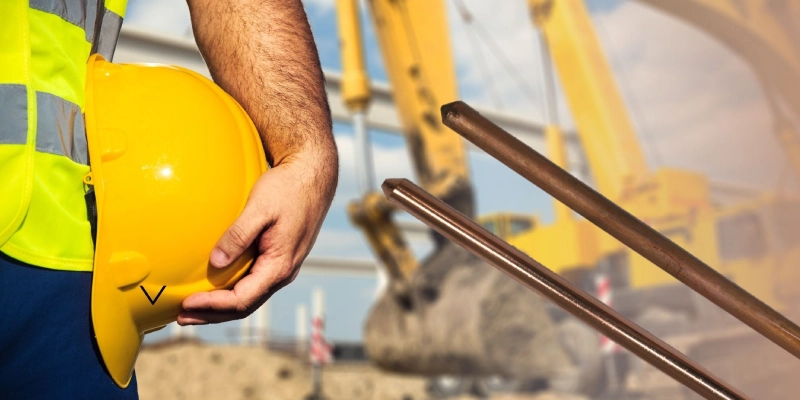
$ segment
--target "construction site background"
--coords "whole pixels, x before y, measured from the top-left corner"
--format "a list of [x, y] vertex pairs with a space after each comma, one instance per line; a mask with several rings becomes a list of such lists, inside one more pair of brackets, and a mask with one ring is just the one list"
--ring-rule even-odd
[[[800, 322], [795, 293], [800, 293], [798, 254], [792, 249], [800, 240], [797, 172], [790, 143], [798, 138], [798, 121], [788, 104], [764, 90], [764, 81], [736, 52], [696, 27], [654, 7], [636, 1], [586, 0], [596, 36], [610, 67], [637, 142], [633, 145], [651, 172], [663, 167], [676, 172], [653, 173], [654, 178], [637, 186], [644, 193], [657, 185], [668, 185], [672, 190], [657, 199], [687, 209], [686, 203], [700, 203], [709, 208], [729, 207], [727, 216], [715, 216], [688, 241], [729, 243], [715, 248], [712, 259], [745, 259], [726, 264], [732, 279], [776, 307], [795, 322]], [[390, 281], [364, 240], [348, 220], [347, 202], [360, 197], [357, 144], [347, 110], [343, 107], [338, 74], [327, 74], [343, 175], [335, 202], [313, 253], [296, 282], [275, 296], [264, 310], [244, 322], [189, 330], [170, 327], [149, 336], [137, 366], [141, 399], [263, 399], [298, 399], [310, 394], [313, 374], [306, 353], [312, 315], [325, 315], [327, 339], [334, 344], [361, 346], [365, 321], [372, 306]], [[468, 102], [477, 103], [489, 118], [516, 129], [515, 134], [547, 156], [546, 122], [549, 118], [539, 40], [526, 1], [464, 1], [445, 1], [459, 93]], [[647, 307], [637, 312], [634, 320], [754, 399], [783, 399], [795, 397], [800, 362], [713, 306], [679, 290], [668, 295], [668, 303], [701, 303], [711, 327], [705, 331], [692, 312], [677, 312], [669, 305]], [[487, 392], [483, 378], [405, 375], [380, 370], [366, 360], [334, 362], [323, 369], [323, 391], [329, 399], [424, 399], [442, 397], [431, 385], [460, 386], [463, 398], [562, 400], [589, 398], [545, 389], [523, 390], [508, 381]], [[183, 2], [132, 0], [115, 62], [179, 62], [207, 74], [192, 39]], [[411, 153], [401, 134], [404, 122], [396, 114], [376, 35], [367, 12], [363, 11], [367, 70], [372, 80], [372, 107], [369, 114], [375, 184], [389, 177], [415, 177]], [[525, 215], [537, 228], [555, 225], [559, 210], [549, 197], [483, 153], [469, 147], [467, 157], [478, 216]], [[621, 388], [595, 398], [690, 399], [694, 396], [668, 377], [617, 349], [602, 357], [613, 360]], [[584, 148], [563, 88], [557, 87], [553, 106], [565, 143], [565, 168], [584, 180], [597, 184], [587, 153], [602, 151]], [[306, 1], [324, 67], [329, 71], [341, 71], [334, 1]], [[790, 17], [797, 11], [779, 2], [755, 2], [770, 12], [792, 49], [800, 50], [800, 33]], [[421, 259], [435, 247], [426, 230], [407, 216], [397, 217], [417, 259]], [[561, 256], [554, 246], [573, 251], [565, 242], [546, 244], [533, 242], [530, 255], [548, 265]], [[678, 287], [677, 281], [661, 272], [629, 278], [644, 286]], [[533, 234], [524, 232], [509, 239], [523, 250]], [[600, 352], [600, 335], [590, 337], [589, 352]], [[627, 254], [630, 264], [647, 271], [652, 267]], [[684, 246], [684, 231], [669, 237]], [[798, 80], [782, 84], [799, 90]], [[537, 252], [542, 246], [551, 248], [547, 256]], [[588, 250], [578, 242], [576, 254]], [[311, 304], [321, 295], [324, 305]], [[765, 200], [769, 207], [752, 206]], [[753, 217], [769, 222], [760, 226]], [[447, 331], [435, 340], [447, 340]]]

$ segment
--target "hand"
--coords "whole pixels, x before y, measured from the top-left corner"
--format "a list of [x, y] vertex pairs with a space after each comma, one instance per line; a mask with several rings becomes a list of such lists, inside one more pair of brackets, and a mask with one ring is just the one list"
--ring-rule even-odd
[[336, 171], [325, 171], [326, 167], [319, 164], [316, 157], [296, 158], [286, 161], [263, 174], [254, 185], [244, 209], [239, 217], [217, 243], [210, 256], [210, 262], [214, 267], [225, 268], [257, 240], [258, 255], [249, 273], [238, 282], [232, 290], [218, 290], [193, 294], [182, 302], [183, 310], [178, 318], [179, 325], [193, 325], [223, 322], [246, 317], [264, 303], [278, 290], [292, 282], [299, 272], [299, 268], [315, 241], [330, 204], [336, 183]]

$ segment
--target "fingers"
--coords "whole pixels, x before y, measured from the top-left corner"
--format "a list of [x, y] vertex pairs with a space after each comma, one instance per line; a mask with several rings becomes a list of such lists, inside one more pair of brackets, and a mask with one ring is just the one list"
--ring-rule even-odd
[[185, 299], [182, 305], [185, 310], [179, 314], [177, 322], [181, 325], [194, 325], [223, 322], [243, 318], [253, 312], [262, 302], [247, 303], [232, 290], [217, 290], [210, 292], [203, 292], [194, 294]]
[[293, 281], [299, 272], [299, 268], [293, 268], [291, 264], [279, 263], [272, 264], [275, 260], [268, 262], [274, 266], [269, 268], [266, 257], [260, 257], [252, 268], [251, 273], [240, 280], [235, 286], [233, 290], [219, 290], [196, 293], [186, 298], [182, 304], [184, 311], [178, 316], [178, 324], [183, 325], [196, 325], [229, 321], [246, 317], [270, 298], [273, 294]]
[[210, 292], [200, 292], [192, 295], [185, 299], [182, 304], [183, 308], [188, 311], [203, 310], [223, 312], [238, 312], [243, 313], [247, 311], [248, 307], [236, 294], [233, 290], [215, 290]]
[[239, 257], [256, 239], [265, 227], [263, 211], [248, 202], [238, 219], [232, 224], [219, 240], [212, 251], [209, 260], [214, 267], [221, 268], [226, 267]]

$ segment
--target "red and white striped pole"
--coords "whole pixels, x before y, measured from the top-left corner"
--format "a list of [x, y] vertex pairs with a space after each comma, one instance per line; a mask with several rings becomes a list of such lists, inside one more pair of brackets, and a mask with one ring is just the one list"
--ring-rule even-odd
[[[596, 291], [598, 300], [599, 300], [613, 309], [613, 293], [610, 281], [606, 274], [597, 274], [595, 280]], [[600, 335], [600, 346], [605, 356], [619, 351], [621, 347], [604, 335]]]
[[325, 365], [331, 362], [331, 351], [332, 349], [329, 343], [327, 343], [324, 337], [324, 322], [323, 318], [319, 316], [315, 316], [312, 320], [312, 328], [310, 352], [309, 354], [311, 363], [315, 365]]
[[323, 399], [322, 388], [322, 366], [331, 362], [331, 346], [325, 341], [324, 334], [324, 323], [325, 319], [324, 302], [324, 293], [321, 288], [317, 287], [313, 289], [312, 298], [313, 311], [312, 326], [311, 343], [309, 355], [312, 366], [313, 381], [312, 394], [308, 398], [314, 400], [319, 400]]
[[[609, 392], [614, 393], [619, 391], [619, 379], [617, 372], [615, 358], [615, 354], [623, 350], [620, 346], [604, 335], [600, 335], [599, 343], [604, 361], [605, 361], [607, 378], [607, 388]], [[610, 280], [606, 273], [598, 273], [595, 277], [595, 283], [597, 299], [613, 309], [613, 292]]]

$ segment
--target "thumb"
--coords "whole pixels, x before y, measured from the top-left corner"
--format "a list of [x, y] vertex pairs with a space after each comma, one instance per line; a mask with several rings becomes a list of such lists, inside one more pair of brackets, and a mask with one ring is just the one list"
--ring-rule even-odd
[[257, 238], [265, 225], [263, 220], [264, 216], [259, 214], [255, 207], [247, 207], [247, 205], [236, 221], [230, 226], [217, 243], [211, 253], [209, 261], [214, 267], [221, 268], [230, 265], [232, 261], [237, 259]]

